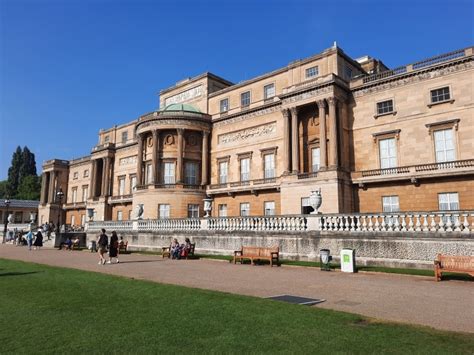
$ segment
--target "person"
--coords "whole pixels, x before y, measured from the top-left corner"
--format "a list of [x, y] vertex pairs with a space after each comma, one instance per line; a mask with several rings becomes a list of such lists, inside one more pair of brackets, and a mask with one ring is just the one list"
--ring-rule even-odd
[[170, 253], [172, 257], [172, 259], [176, 259], [180, 257], [179, 256], [181, 248], [179, 243], [177, 239], [175, 238], [174, 238], [171, 244], [170, 251]]
[[59, 250], [61, 250], [64, 245], [66, 248], [66, 250], [71, 250], [72, 248], [72, 241], [70, 237], [67, 237], [66, 241], [65, 242], [61, 242], [59, 246]]
[[120, 238], [119, 245], [119, 251], [124, 248], [125, 244], [124, 243], [122, 235]]
[[106, 234], [106, 230], [102, 228], [101, 231], [97, 244], [98, 244], [99, 252], [99, 266], [100, 264], [104, 265], [106, 262], [106, 258], [105, 260], [104, 255], [107, 251], [108, 241], [108, 237]]
[[179, 260], [181, 258], [186, 258], [188, 255], [191, 249], [191, 243], [189, 238], [185, 238], [185, 242], [181, 247]]
[[44, 228], [45, 235], [46, 235], [48, 240], [50, 240], [50, 236], [49, 223], [44, 223], [43, 230]]
[[33, 234], [31, 230], [27, 233], [26, 238], [28, 246], [28, 249], [31, 250], [32, 246], [33, 238]]
[[21, 231], [18, 231], [17, 234], [16, 244], [17, 246], [21, 246], [25, 245], [25, 242]]
[[110, 239], [109, 256], [109, 258], [108, 263], [111, 264], [112, 260], [112, 258], [116, 258], [116, 262], [119, 263], [118, 255], [118, 251], [119, 243], [117, 234], [114, 230]]
[[36, 247], [34, 248], [39, 250], [43, 245], [43, 237], [41, 231], [41, 229], [38, 229], [36, 236], [36, 238], [33, 245]]

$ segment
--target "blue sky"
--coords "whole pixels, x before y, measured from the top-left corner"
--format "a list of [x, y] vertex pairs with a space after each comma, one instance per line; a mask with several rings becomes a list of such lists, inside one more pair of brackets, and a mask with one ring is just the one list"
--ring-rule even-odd
[[0, 0], [0, 179], [6, 178], [11, 156], [17, 145], [27, 145], [36, 155], [38, 171], [44, 160], [54, 158], [71, 159], [89, 154], [97, 139], [99, 129], [127, 122], [158, 107], [158, 92], [184, 78], [210, 71], [231, 81], [238, 82], [286, 65], [293, 60], [315, 54], [331, 46], [334, 40], [349, 55], [355, 58], [367, 54], [383, 60], [386, 65], [394, 67], [474, 44], [473, 21], [473, 0], [429, 1], [302, 1], [181, 1], [43, 0]]

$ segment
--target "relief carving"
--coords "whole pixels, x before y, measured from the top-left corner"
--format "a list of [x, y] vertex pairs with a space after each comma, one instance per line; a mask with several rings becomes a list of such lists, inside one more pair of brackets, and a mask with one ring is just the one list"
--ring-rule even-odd
[[267, 124], [262, 125], [248, 128], [224, 134], [218, 136], [218, 144], [228, 144], [246, 141], [252, 139], [261, 137], [274, 135], [276, 132], [276, 122], [272, 122]]
[[121, 166], [135, 164], [137, 163], [137, 156], [128, 156], [130, 157], [121, 158], [119, 161], [119, 165]]

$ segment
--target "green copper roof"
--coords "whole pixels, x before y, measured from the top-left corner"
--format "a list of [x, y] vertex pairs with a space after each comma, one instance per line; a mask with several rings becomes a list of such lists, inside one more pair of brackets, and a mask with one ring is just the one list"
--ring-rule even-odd
[[160, 112], [173, 111], [186, 111], [190, 112], [201, 113], [201, 111], [197, 108], [191, 105], [187, 104], [172, 104], [167, 106]]

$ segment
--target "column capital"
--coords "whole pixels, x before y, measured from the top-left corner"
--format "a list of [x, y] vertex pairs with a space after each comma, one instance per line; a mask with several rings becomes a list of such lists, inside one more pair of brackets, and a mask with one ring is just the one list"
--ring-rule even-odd
[[209, 131], [202, 131], [203, 137], [207, 137], [211, 134], [210, 133]]
[[326, 106], [325, 105], [325, 99], [319, 99], [315, 101], [320, 109], [321, 106], [322, 107]]
[[336, 97], [330, 97], [328, 98], [327, 99], [328, 105], [333, 106], [337, 104], [338, 100]]
[[290, 110], [292, 116], [296, 116], [298, 113], [298, 109], [295, 105], [294, 107], [291, 107]]
[[178, 135], [182, 135], [184, 133], [184, 129], [182, 128], [178, 128], [176, 129], [178, 134]]
[[281, 112], [284, 118], [289, 118], [290, 113], [290, 109], [286, 108], [284, 109], [282, 109]]

